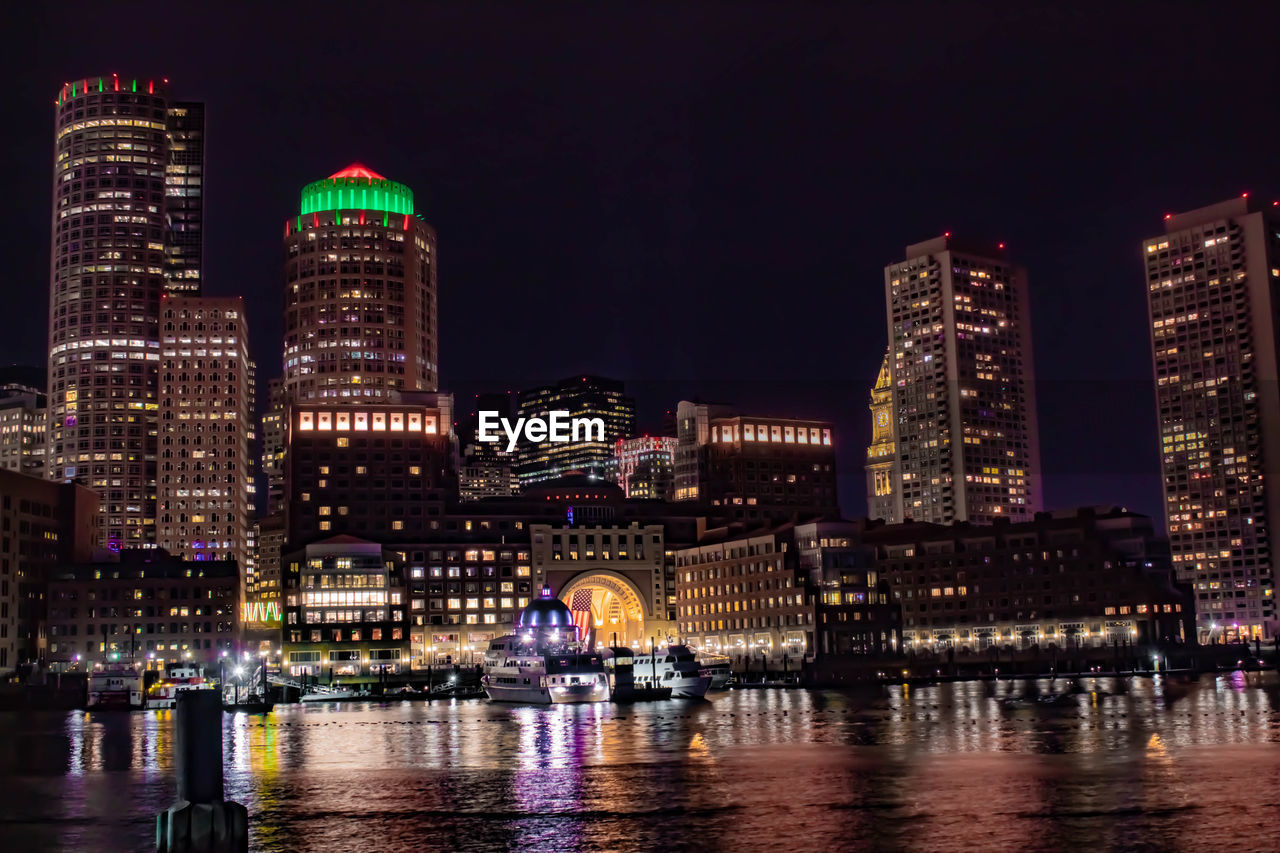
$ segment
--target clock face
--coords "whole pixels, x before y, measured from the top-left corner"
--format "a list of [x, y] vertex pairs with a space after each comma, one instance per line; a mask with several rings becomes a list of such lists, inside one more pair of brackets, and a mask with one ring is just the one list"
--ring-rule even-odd
[[876, 422], [878, 426], [882, 428], [888, 426], [889, 418], [886, 410], [881, 410], [876, 413]]

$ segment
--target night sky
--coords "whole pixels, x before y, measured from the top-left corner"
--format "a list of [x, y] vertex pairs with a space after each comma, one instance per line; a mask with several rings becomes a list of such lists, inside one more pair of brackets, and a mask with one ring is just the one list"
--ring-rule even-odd
[[283, 221], [297, 212], [299, 188], [356, 161], [415, 189], [418, 209], [439, 231], [442, 384], [465, 410], [476, 391], [507, 390], [587, 372], [622, 378], [637, 396], [641, 427], [660, 430], [664, 411], [695, 395], [762, 413], [833, 418], [840, 447], [842, 505], [849, 516], [864, 511], [862, 459], [871, 428], [866, 399], [886, 345], [882, 270], [910, 244], [946, 232], [1004, 241], [1030, 274], [1043, 461], [1049, 507], [1108, 502], [1160, 514], [1157, 445], [1140, 240], [1162, 232], [1162, 216], [1241, 194], [1276, 197], [1280, 6], [1176, 3], [846, 6], [722, 4], [615, 8], [611, 5], [310, 4], [247, 4], [239, 14], [198, 15], [193, 4], [10, 4], [5, 11], [7, 203], [0, 208], [6, 255], [0, 290], [24, 314], [4, 329], [0, 362], [45, 363], [54, 96], [63, 81], [98, 74], [170, 78], [174, 97], [208, 103], [206, 293], [246, 296], [260, 377], [279, 375]]

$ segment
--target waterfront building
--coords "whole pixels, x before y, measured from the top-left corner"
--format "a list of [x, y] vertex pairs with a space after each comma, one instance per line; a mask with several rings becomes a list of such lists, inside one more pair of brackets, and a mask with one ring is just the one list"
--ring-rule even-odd
[[635, 428], [635, 401], [627, 396], [622, 382], [595, 376], [574, 376], [556, 383], [522, 391], [518, 395], [517, 416], [523, 418], [548, 418], [551, 412], [564, 411], [571, 418], [601, 419], [604, 434], [589, 431], [577, 440], [566, 442], [524, 441], [518, 449], [517, 474], [521, 490], [535, 483], [556, 479], [575, 472], [594, 479], [606, 480], [617, 439], [633, 435]]
[[678, 626], [682, 639], [699, 650], [732, 656], [736, 667], [743, 670], [758, 661], [762, 669], [800, 668], [805, 661], [812, 661], [816, 648], [816, 594], [801, 578], [793, 547], [794, 524], [789, 522], [777, 527], [749, 531], [720, 528], [703, 535], [698, 544], [676, 551], [676, 582]]
[[990, 525], [910, 523], [887, 525], [869, 522], [862, 541], [874, 549], [876, 569], [902, 610], [904, 644], [908, 650], [955, 650], [981, 652], [993, 646], [1043, 649], [1191, 641], [1191, 600], [1186, 589], [1175, 587], [1166, 543], [1156, 537], [1150, 518], [1118, 508], [1086, 508], [1074, 511], [1043, 513], [1026, 522], [1001, 521]]
[[677, 408], [678, 433], [675, 500], [697, 500], [706, 507], [708, 514], [719, 519], [759, 523], [800, 515], [838, 515], [835, 455], [832, 425], [827, 421], [732, 414], [725, 407], [682, 401]]
[[625, 498], [671, 500], [674, 494], [674, 466], [677, 438], [668, 436], [645, 436], [629, 439], [619, 438], [616, 443], [611, 478], [622, 488]]
[[49, 479], [80, 482], [99, 492], [108, 548], [135, 548], [154, 544], [160, 296], [169, 288], [188, 293], [199, 286], [200, 187], [192, 184], [196, 142], [203, 149], [202, 110], [169, 102], [168, 82], [107, 75], [83, 78], [65, 83], [56, 96], [49, 338], [47, 465]]
[[45, 471], [45, 453], [47, 422], [47, 397], [43, 391], [15, 383], [11, 383], [0, 387], [0, 469], [19, 472], [43, 478]]
[[414, 195], [410, 188], [356, 164], [303, 187], [298, 215], [285, 221], [284, 354], [284, 394], [289, 401], [328, 400], [386, 398], [394, 392], [434, 392], [438, 383], [437, 270], [435, 230], [414, 213]]
[[[453, 471], [452, 400], [447, 394], [404, 395], [405, 402], [398, 402], [399, 394], [388, 400], [360, 402], [320, 401], [295, 403], [289, 408], [286, 463], [289, 498], [286, 509], [287, 540], [291, 548], [341, 533], [383, 541], [404, 541], [420, 536], [427, 516], [440, 515], [445, 499], [456, 491], [456, 476]], [[407, 401], [413, 395], [419, 402]]]
[[578, 475], [538, 484], [519, 496], [449, 505], [441, 515], [425, 515], [418, 529], [389, 539], [386, 545], [406, 564], [412, 665], [415, 670], [438, 664], [478, 663], [489, 641], [511, 631], [519, 612], [544, 584], [566, 604], [579, 590], [589, 591], [597, 617], [611, 620], [615, 601], [627, 606], [626, 636], [642, 638], [670, 636], [674, 609], [674, 546], [695, 542], [698, 519], [679, 506], [647, 500], [626, 500], [616, 485]]
[[253, 405], [247, 322], [241, 297], [164, 297], [161, 306], [157, 538], [159, 546], [179, 560], [234, 560], [242, 575], [241, 601], [254, 584], [250, 548], [253, 495], [251, 448]]
[[902, 509], [897, 493], [901, 485], [901, 474], [898, 461], [894, 427], [896, 422], [893, 411], [893, 396], [889, 366], [889, 355], [887, 352], [872, 390], [869, 408], [872, 415], [872, 444], [868, 447], [866, 465], [868, 518], [881, 519], [889, 523], [898, 523], [902, 521], [901, 513]]
[[879, 579], [872, 552], [861, 542], [862, 522], [816, 519], [751, 530], [736, 525], [707, 531], [695, 545], [676, 552], [676, 584], [680, 634], [689, 644], [708, 652], [729, 655], [742, 670], [757, 665], [763, 670], [794, 670], [828, 656], [877, 658], [894, 653], [901, 648], [899, 608], [891, 602], [888, 587]]
[[326, 683], [368, 682], [409, 670], [411, 652], [406, 620], [404, 567], [397, 554], [376, 543], [343, 534], [318, 541], [283, 557], [284, 607], [283, 664], [286, 674], [294, 678], [311, 677]]
[[89, 489], [73, 484], [53, 483], [42, 478], [0, 469], [0, 526], [6, 532], [0, 538], [0, 677], [10, 674], [21, 664], [45, 660], [47, 630], [46, 623], [47, 588], [51, 570], [61, 563], [90, 559], [93, 549], [101, 545], [97, 495]]
[[896, 445], [896, 482], [891, 483], [892, 509], [877, 508], [888, 519], [946, 523], [965, 520], [985, 524], [1000, 518], [1029, 520], [1042, 505], [1030, 311], [1025, 270], [1012, 263], [1003, 244], [986, 245], [944, 236], [906, 247], [905, 258], [885, 268], [892, 428]]
[[167, 664], [182, 663], [211, 667], [236, 654], [239, 640], [240, 568], [232, 561], [185, 561], [154, 548], [120, 552], [116, 561], [61, 565], [54, 569], [48, 586], [48, 660], [59, 669], [90, 668], [131, 661], [161, 671]]
[[1198, 637], [1203, 642], [1280, 636], [1275, 599], [1274, 531], [1280, 522], [1280, 357], [1280, 222], [1275, 207], [1244, 197], [1165, 217], [1165, 234], [1144, 241], [1166, 522], [1174, 566], [1181, 581], [1194, 586]]
[[567, 524], [530, 524], [533, 564], [533, 589], [547, 587], [563, 601], [575, 603], [586, 597], [574, 595], [580, 589], [590, 596], [591, 625], [597, 630], [591, 643], [642, 648], [655, 638], [676, 640], [674, 561], [668, 559], [665, 528], [661, 523], [599, 524], [575, 522]]

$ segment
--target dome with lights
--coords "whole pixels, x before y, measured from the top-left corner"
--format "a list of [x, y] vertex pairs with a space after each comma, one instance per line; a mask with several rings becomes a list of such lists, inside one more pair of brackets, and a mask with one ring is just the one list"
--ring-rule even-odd
[[522, 611], [519, 617], [518, 626], [520, 630], [543, 629], [572, 629], [574, 625], [572, 614], [567, 605], [552, 595], [549, 587], [544, 586], [540, 596], [532, 601]]
[[388, 179], [360, 163], [354, 163], [326, 178], [306, 185], [301, 192], [300, 214], [304, 215], [323, 211], [338, 210], [366, 210], [394, 214], [413, 215], [414, 194], [407, 186]]

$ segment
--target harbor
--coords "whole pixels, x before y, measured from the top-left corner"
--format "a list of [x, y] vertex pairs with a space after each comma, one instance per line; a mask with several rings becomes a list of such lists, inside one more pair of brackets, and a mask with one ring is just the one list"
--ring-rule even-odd
[[[223, 715], [224, 796], [247, 807], [252, 851], [285, 851], [307, 846], [373, 853], [431, 843], [452, 850], [722, 849], [787, 827], [787, 849], [803, 851], [849, 846], [916, 850], [922, 837], [946, 838], [950, 849], [1007, 848], [1068, 832], [1078, 846], [1096, 849], [1131, 846], [1129, 838], [1162, 850], [1259, 849], [1260, 840], [1278, 833], [1273, 785], [1239, 785], [1241, 779], [1267, 779], [1280, 761], [1280, 681], [1273, 672], [1205, 675], [1173, 691], [1162, 678], [1098, 678], [1067, 705], [1029, 701], [1027, 681], [976, 682], [877, 686], [848, 691], [738, 690], [712, 692], [707, 700], [533, 706], [466, 700], [423, 702], [397, 700], [278, 705], [269, 716]], [[173, 802], [174, 712], [102, 713], [5, 711], [0, 732], [0, 765], [13, 793], [0, 805], [0, 820], [22, 849], [140, 850], [151, 846], [156, 815]], [[672, 815], [680, 815], [682, 840], [669, 837]], [[803, 796], [793, 790], [796, 778], [807, 780]], [[1035, 689], [1050, 696], [1051, 684], [1041, 679]]]

